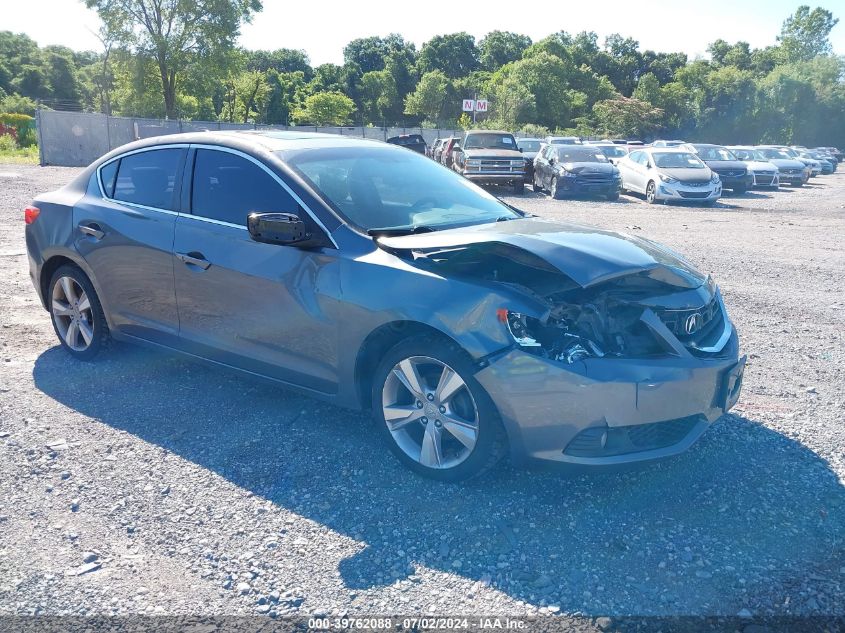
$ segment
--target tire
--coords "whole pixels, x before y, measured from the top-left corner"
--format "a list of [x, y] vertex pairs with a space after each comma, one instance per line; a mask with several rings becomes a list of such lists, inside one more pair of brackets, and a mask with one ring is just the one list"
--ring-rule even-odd
[[646, 188], [646, 192], [645, 194], [647, 204], [653, 204], [657, 201], [656, 196], [656, 185], [654, 181], [649, 181]]
[[[373, 416], [380, 433], [396, 457], [409, 469], [425, 477], [446, 482], [456, 482], [479, 476], [494, 466], [505, 455], [507, 443], [505, 432], [495, 406], [489, 396], [474, 377], [476, 369], [467, 353], [454, 343], [432, 336], [416, 336], [401, 342], [388, 351], [374, 373], [372, 393]], [[437, 394], [449, 391], [441, 401]]]
[[620, 198], [620, 193], [621, 192], [617, 191], [615, 193], [609, 194], [607, 196], [607, 200], [610, 201], [618, 201]]
[[80, 360], [91, 361], [107, 346], [110, 339], [108, 327], [101, 304], [92, 284], [86, 275], [77, 266], [65, 265], [57, 269], [50, 280], [47, 291], [47, 299], [54, 330], [63, 348], [71, 355]]
[[551, 198], [559, 200], [561, 198], [561, 194], [558, 188], [558, 180], [557, 176], [552, 176], [550, 183], [549, 193]]
[[525, 188], [525, 184], [523, 180], [519, 180], [513, 184], [513, 193], [516, 195], [523, 195]]
[[541, 192], [542, 190], [542, 185], [538, 184], [536, 171], [533, 176], [532, 183], [532, 190], [536, 193]]

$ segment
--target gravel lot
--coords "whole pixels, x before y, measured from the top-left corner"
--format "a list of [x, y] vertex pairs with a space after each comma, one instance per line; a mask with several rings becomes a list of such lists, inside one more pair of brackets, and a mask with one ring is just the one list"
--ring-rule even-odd
[[585, 222], [654, 238], [682, 252], [718, 280], [750, 361], [742, 398], [732, 415], [722, 417], [686, 455], [626, 473], [573, 476], [503, 467], [485, 478], [460, 487], [432, 483], [408, 473], [374, 440], [369, 418], [203, 365], [121, 344], [97, 364], [78, 363], [62, 352], [28, 278], [21, 211], [34, 195], [67, 182], [78, 169], [0, 166], [0, 614], [386, 614], [561, 614], [585, 629], [608, 624], [594, 617], [650, 614], [845, 615], [845, 344], [845, 173], [819, 178], [803, 189], [728, 197], [714, 208], [648, 206], [642, 200], [558, 202], [533, 193], [509, 200], [538, 215]]

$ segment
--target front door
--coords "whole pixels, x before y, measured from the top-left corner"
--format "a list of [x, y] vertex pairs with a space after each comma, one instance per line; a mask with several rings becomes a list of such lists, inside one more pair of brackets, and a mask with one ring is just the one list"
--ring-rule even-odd
[[326, 393], [337, 390], [337, 329], [334, 315], [337, 280], [337, 258], [333, 249], [304, 250], [295, 247], [254, 242], [246, 229], [246, 216], [251, 212], [306, 213], [270, 171], [257, 160], [240, 153], [219, 149], [197, 148], [194, 156], [190, 211], [177, 218], [174, 243], [176, 292], [180, 319], [180, 344], [185, 350], [210, 359]]

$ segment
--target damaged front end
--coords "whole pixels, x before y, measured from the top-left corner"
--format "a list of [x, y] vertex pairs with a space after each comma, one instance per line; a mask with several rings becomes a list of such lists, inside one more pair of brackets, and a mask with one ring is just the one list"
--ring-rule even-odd
[[466, 280], [499, 293], [504, 285], [521, 298], [497, 309], [496, 316], [513, 344], [485, 359], [475, 377], [492, 397], [507, 427], [514, 460], [525, 458], [592, 466], [618, 464], [670, 456], [688, 448], [712, 422], [733, 406], [739, 396], [745, 361], [738, 358], [738, 339], [713, 279], [696, 272], [688, 263], [649, 241], [598, 232], [599, 237], [561, 232], [538, 244], [530, 236], [505, 234], [494, 240], [473, 239], [466, 243], [432, 234], [424, 240], [390, 239], [380, 246], [418, 267], [447, 278]]

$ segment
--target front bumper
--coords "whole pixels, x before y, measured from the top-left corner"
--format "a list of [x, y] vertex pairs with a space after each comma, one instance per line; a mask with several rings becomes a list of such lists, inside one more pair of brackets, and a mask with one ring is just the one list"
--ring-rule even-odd
[[779, 174], [776, 172], [773, 174], [766, 172], [757, 173], [752, 171], [753, 187], [762, 188], [778, 188], [780, 184]]
[[621, 189], [621, 179], [615, 178], [597, 179], [593, 180], [575, 177], [560, 177], [558, 180], [558, 190], [560, 194], [573, 196], [592, 195], [598, 195], [611, 196], [619, 193]]
[[730, 176], [719, 174], [721, 182], [722, 188], [731, 190], [740, 189], [747, 189], [751, 187], [753, 182], [753, 178], [751, 174], [748, 174], [740, 176]]
[[464, 177], [478, 184], [485, 184], [489, 185], [502, 184], [512, 184], [525, 181], [525, 175], [524, 171], [503, 172], [475, 172], [464, 169], [461, 173]]
[[587, 467], [603, 467], [664, 458], [682, 452], [691, 446], [710, 424], [736, 404], [741, 388], [746, 358], [739, 358], [737, 334], [731, 324], [730, 339], [718, 357], [686, 356], [642, 359], [592, 358], [569, 364], [533, 355], [516, 348], [506, 352], [476, 374], [476, 378], [491, 396], [508, 430], [513, 461], [539, 461]]
[[717, 200], [722, 194], [722, 184], [719, 182], [715, 183], [709, 182], [704, 184], [704, 186], [693, 186], [682, 183], [671, 183], [661, 182], [657, 185], [656, 192], [656, 199], [661, 200], [687, 201], [694, 202], [705, 202]]

